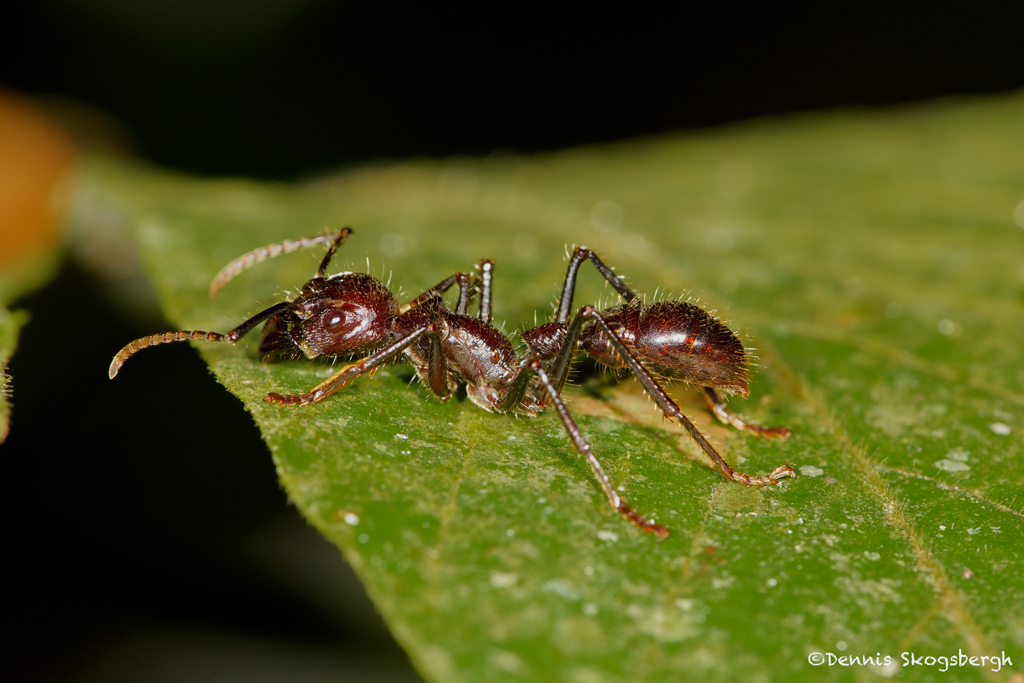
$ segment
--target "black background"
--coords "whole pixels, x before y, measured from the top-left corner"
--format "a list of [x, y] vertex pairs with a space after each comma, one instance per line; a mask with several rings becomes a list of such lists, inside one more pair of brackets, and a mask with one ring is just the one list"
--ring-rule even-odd
[[673, 9], [638, 4], [551, 6], [515, 3], [439, 8], [429, 3], [357, 2], [330, 3], [323, 0], [221, 1], [48, 0], [23, 3], [0, 23], [0, 82], [25, 92], [64, 95], [96, 105], [123, 122], [147, 159], [190, 172], [284, 178], [368, 158], [487, 153], [496, 150], [529, 152], [796, 111], [899, 102], [1017, 88], [1024, 84], [1024, 52], [1019, 43], [1024, 11], [1020, 3], [964, 5], [962, 9], [838, 4], [807, 10], [727, 3]]
[[[1024, 85], [1024, 3], [972, 5], [970, 10], [829, 5], [810, 12], [731, 4], [664, 9], [645, 5], [435, 7], [422, 4], [304, 1], [149, 2], [49, 0], [9, 3], [0, 22], [0, 86], [59, 103], [57, 98], [80, 101], [112, 116], [133, 152], [158, 164], [193, 173], [288, 179], [356, 163], [387, 158], [538, 151], [805, 110], [889, 104], [1013, 89]], [[112, 384], [105, 379], [108, 360], [125, 341], [163, 328], [161, 321], [128, 319], [94, 277], [69, 263], [53, 285], [17, 304], [33, 313], [10, 367], [15, 389], [12, 432], [4, 448], [5, 583], [0, 675], [7, 680], [408, 680], [403, 656], [355, 591], [331, 595], [341, 560], [287, 506], [264, 445], [236, 400], [219, 389], [187, 346], [167, 347], [160, 363], [141, 363]]]

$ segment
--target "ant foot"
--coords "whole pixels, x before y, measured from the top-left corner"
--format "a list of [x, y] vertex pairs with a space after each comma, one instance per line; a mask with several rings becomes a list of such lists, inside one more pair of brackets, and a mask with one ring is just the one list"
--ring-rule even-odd
[[775, 469], [769, 476], [757, 477], [738, 472], [732, 472], [728, 475], [731, 479], [747, 486], [758, 486], [760, 487], [777, 485], [781, 479], [789, 477], [796, 477], [792, 465], [787, 463]]
[[758, 427], [756, 431], [757, 435], [767, 438], [779, 438], [783, 440], [787, 439], [791, 433], [789, 429], [782, 427]]
[[277, 405], [290, 406], [304, 405], [315, 401], [311, 394], [283, 395], [271, 392], [265, 396], [264, 401]]
[[643, 530], [647, 532], [655, 534], [659, 540], [664, 540], [670, 533], [668, 528], [652, 523], [641, 516], [626, 504], [620, 500], [617, 510], [627, 519]]

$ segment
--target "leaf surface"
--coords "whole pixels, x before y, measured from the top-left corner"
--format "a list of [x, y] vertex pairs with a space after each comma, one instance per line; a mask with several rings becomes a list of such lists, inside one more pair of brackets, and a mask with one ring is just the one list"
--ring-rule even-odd
[[[593, 449], [631, 505], [673, 531], [664, 543], [636, 529], [611, 510], [553, 414], [530, 419], [488, 414], [462, 399], [439, 404], [404, 365], [390, 366], [317, 405], [285, 409], [262, 402], [265, 393], [306, 391], [335, 371], [330, 364], [300, 361], [266, 365], [256, 361], [256, 334], [239, 345], [198, 344], [218, 379], [243, 401], [264, 435], [288, 494], [310, 522], [342, 549], [397, 637], [428, 681], [669, 681], [682, 680], [859, 680], [899, 674], [902, 655], [1008, 655], [1019, 672], [1024, 654], [1024, 515], [1022, 311], [1024, 98], [1017, 96], [877, 112], [852, 111], [755, 122], [723, 129], [536, 156], [417, 162], [359, 170], [299, 186], [188, 179], [97, 159], [82, 189], [95, 205], [112, 207], [132, 226], [169, 319], [184, 329], [226, 331], [263, 308], [292, 295], [315, 271], [321, 251], [278, 257], [238, 276], [212, 301], [205, 295], [210, 280], [228, 261], [256, 247], [350, 224], [357, 230], [330, 270], [371, 270], [408, 298], [485, 257], [497, 260], [494, 309], [509, 332], [547, 319], [564, 275], [566, 244], [587, 243], [642, 293], [697, 296], [758, 350], [750, 397], [731, 406], [754, 420], [792, 429], [788, 442], [762, 441], [715, 424], [694, 391], [678, 386], [672, 393], [731, 463], [754, 474], [791, 461], [802, 475], [771, 490], [747, 489], [711, 471], [682, 432], [664, 421], [632, 381], [585, 373], [566, 394]], [[945, 673], [919, 663], [902, 672], [908, 679], [1009, 680], [1010, 670], [967, 665]], [[581, 277], [576, 304], [616, 299], [589, 267]], [[871, 664], [811, 666], [814, 652], [873, 658]], [[157, 348], [127, 363], [159, 362]]]

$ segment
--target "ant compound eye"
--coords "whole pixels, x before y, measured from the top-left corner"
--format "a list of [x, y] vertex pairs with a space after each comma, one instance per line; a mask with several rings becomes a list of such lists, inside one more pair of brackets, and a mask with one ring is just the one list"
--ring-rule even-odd
[[346, 354], [377, 345], [387, 337], [386, 316], [377, 316], [373, 310], [352, 301], [335, 301], [321, 309], [304, 328], [302, 334], [306, 342], [314, 346], [318, 355]]
[[343, 328], [346, 324], [346, 314], [342, 311], [337, 309], [333, 309], [326, 312], [322, 320], [324, 328], [327, 332], [334, 333]]

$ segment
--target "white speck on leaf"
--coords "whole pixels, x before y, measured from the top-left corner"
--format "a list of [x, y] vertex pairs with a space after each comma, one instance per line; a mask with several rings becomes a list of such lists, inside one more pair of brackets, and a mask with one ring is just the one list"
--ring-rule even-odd
[[935, 467], [942, 470], [950, 472], [964, 471], [968, 471], [972, 468], [962, 461], [949, 459], [942, 459], [935, 462]]
[[821, 468], [811, 465], [805, 465], [798, 468], [800, 472], [803, 476], [814, 477], [820, 476], [825, 472]]
[[543, 585], [543, 589], [547, 592], [553, 593], [565, 598], [573, 600], [578, 600], [580, 596], [568, 581], [561, 579], [553, 579], [548, 581]]
[[953, 460], [957, 460], [963, 462], [967, 462], [969, 458], [970, 453], [971, 452], [961, 447], [957, 447], [952, 449], [947, 453], [947, 457]]
[[515, 585], [518, 580], [518, 575], [514, 573], [505, 573], [497, 571], [491, 571], [490, 582], [496, 588], [507, 588]]
[[995, 434], [1004, 436], [1011, 434], [1011, 427], [1001, 422], [996, 422], [989, 425], [989, 427]]

